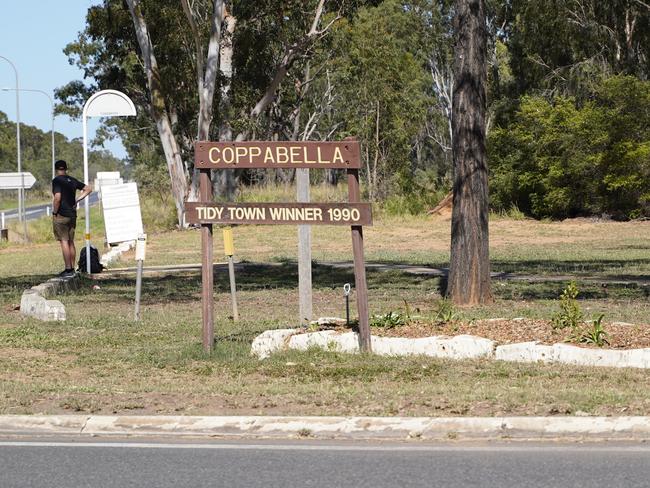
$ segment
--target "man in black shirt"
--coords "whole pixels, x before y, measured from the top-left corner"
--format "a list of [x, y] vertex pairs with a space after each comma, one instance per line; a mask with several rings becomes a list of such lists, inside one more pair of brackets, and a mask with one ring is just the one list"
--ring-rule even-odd
[[[74, 242], [74, 238], [76, 223], [76, 209], [77, 203], [84, 199], [92, 191], [92, 187], [81, 182], [67, 174], [67, 162], [59, 159], [55, 164], [56, 176], [52, 181], [53, 204], [52, 204], [54, 236], [60, 243], [66, 269], [59, 275], [65, 277], [74, 275], [74, 265], [76, 257], [76, 250]], [[76, 196], [76, 190], [82, 190], [78, 200]]]

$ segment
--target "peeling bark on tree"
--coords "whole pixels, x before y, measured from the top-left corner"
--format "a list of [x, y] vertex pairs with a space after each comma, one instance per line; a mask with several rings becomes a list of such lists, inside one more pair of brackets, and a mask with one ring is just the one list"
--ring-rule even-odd
[[450, 269], [448, 284], [448, 295], [454, 303], [461, 305], [473, 305], [491, 302], [488, 226], [488, 174], [486, 150], [487, 33], [485, 11], [485, 0], [456, 0], [454, 88], [453, 99], [453, 154], [455, 173], [454, 177]]
[[160, 75], [149, 32], [138, 0], [127, 0], [128, 5], [134, 25], [137, 39], [141, 52], [146, 74], [151, 100], [151, 113], [156, 125], [165, 156], [170, 177], [173, 197], [175, 202], [179, 225], [183, 225], [184, 202], [187, 191], [187, 179], [177, 140], [172, 130], [171, 120], [165, 104], [164, 96], [160, 84]]
[[[224, 16], [224, 32], [222, 36], [220, 52], [219, 67], [222, 81], [219, 111], [222, 121], [219, 128], [219, 141], [231, 141], [233, 136], [231, 122], [231, 91], [233, 72], [233, 62], [234, 48], [233, 41], [237, 20], [233, 15], [226, 13]], [[213, 191], [216, 196], [223, 198], [229, 201], [233, 200], [237, 184], [234, 171], [222, 170], [215, 170], [213, 173]]]
[[[194, 38], [195, 50], [195, 63], [197, 87], [199, 98], [199, 110], [197, 136], [197, 140], [209, 140], [210, 127], [213, 119], [213, 105], [217, 75], [219, 71], [219, 60], [222, 24], [226, 13], [225, 5], [223, 0], [213, 0], [212, 5], [213, 9], [211, 17], [210, 32], [207, 55], [205, 55], [198, 27], [198, 19], [188, 0], [180, 0]], [[198, 198], [199, 178], [200, 172], [195, 168], [193, 172], [189, 200], [194, 201]]]

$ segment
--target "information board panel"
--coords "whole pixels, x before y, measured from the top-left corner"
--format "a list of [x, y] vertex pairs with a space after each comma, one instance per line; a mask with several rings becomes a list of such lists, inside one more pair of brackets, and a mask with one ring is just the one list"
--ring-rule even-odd
[[201, 169], [221, 169], [264, 168], [268, 169], [279, 168], [343, 169], [359, 169], [361, 165], [359, 143], [355, 139], [337, 142], [317, 142], [313, 141], [297, 142], [284, 141], [280, 142], [257, 141], [245, 142], [196, 142], [194, 146], [195, 150], [195, 167]]
[[106, 234], [106, 239], [109, 244], [136, 240], [140, 234], [143, 234], [143, 229], [140, 206], [138, 191], [136, 183], [127, 183], [125, 184], [108, 185], [102, 188], [102, 205], [104, 217]]
[[230, 203], [205, 203], [193, 202], [186, 204], [186, 222], [193, 224], [279, 224], [294, 225], [298, 224], [363, 226], [372, 225], [372, 218], [371, 205], [367, 203], [244, 203], [240, 204]]

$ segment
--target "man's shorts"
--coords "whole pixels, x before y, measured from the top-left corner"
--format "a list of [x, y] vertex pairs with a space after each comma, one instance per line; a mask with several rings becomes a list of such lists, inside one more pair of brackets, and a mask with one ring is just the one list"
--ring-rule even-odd
[[53, 232], [56, 240], [61, 241], [72, 241], [74, 240], [76, 224], [76, 217], [67, 217], [59, 215], [55, 215], [53, 218]]

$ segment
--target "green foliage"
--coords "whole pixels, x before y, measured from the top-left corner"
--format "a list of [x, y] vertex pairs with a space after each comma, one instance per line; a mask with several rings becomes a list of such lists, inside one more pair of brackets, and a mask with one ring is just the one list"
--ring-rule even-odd
[[579, 339], [583, 343], [597, 345], [598, 347], [602, 347], [606, 344], [610, 344], [607, 339], [608, 334], [607, 333], [602, 325], [602, 320], [605, 314], [601, 314], [598, 318], [594, 319], [591, 327], [583, 332]]
[[434, 207], [444, 196], [437, 193], [428, 194], [424, 193], [407, 193], [403, 194], [395, 194], [388, 197], [381, 203], [381, 209], [388, 215], [394, 216], [405, 215], [419, 215]]
[[396, 327], [401, 326], [406, 324], [409, 319], [399, 312], [390, 311], [385, 314], [375, 315], [371, 317], [370, 322], [370, 326], [374, 327], [378, 327], [387, 329], [391, 329]]
[[511, 125], [495, 128], [490, 137], [492, 205], [499, 210], [508, 209], [514, 205], [526, 214], [539, 218], [547, 217], [560, 218], [604, 213], [623, 218], [650, 214], [650, 127], [647, 122], [650, 111], [650, 82], [644, 82], [631, 77], [612, 77], [601, 84], [594, 99], [580, 104], [573, 98], [557, 97], [550, 102], [543, 97], [524, 97]]
[[[38, 193], [47, 202], [51, 197], [52, 164], [51, 141], [51, 133], [42, 131], [34, 126], [21, 124], [21, 157], [23, 170], [31, 173], [36, 177], [36, 182], [32, 189], [28, 190], [26, 198]], [[0, 172], [17, 172], [16, 161], [16, 124], [9, 120], [6, 114], [0, 111]], [[69, 140], [61, 134], [55, 132], [55, 158], [68, 160], [71, 174], [79, 179], [83, 179], [83, 152], [82, 141], [78, 139]], [[89, 168], [90, 178], [93, 179], [97, 171], [119, 171], [124, 172], [125, 167], [124, 162], [114, 157], [105, 150], [94, 150], [89, 150]], [[0, 199], [7, 197], [6, 192], [1, 192]]]
[[[386, 0], [376, 7], [361, 8], [353, 19], [339, 24], [333, 32], [330, 51], [321, 54], [331, 60], [319, 83], [331, 83], [335, 88], [336, 97], [332, 107], [332, 119], [323, 118], [320, 127], [324, 132], [333, 125], [340, 126], [335, 137], [356, 136], [362, 143], [363, 175], [370, 201], [382, 200], [392, 194], [417, 193], [411, 186], [412, 178], [411, 165], [413, 144], [425, 122], [428, 108], [432, 103], [427, 86], [429, 82], [425, 56], [430, 48], [431, 41], [426, 26], [426, 17], [421, 10], [404, 8], [404, 1]], [[316, 88], [313, 96], [323, 98]]]
[[437, 301], [435, 312], [435, 320], [442, 323], [448, 323], [452, 322], [457, 319], [458, 315], [456, 310], [453, 304], [449, 299], [444, 298]]
[[563, 291], [560, 297], [560, 310], [552, 319], [552, 324], [555, 329], [563, 329], [570, 328], [571, 330], [575, 330], [582, 324], [584, 317], [581, 308], [576, 299], [579, 293], [576, 283], [572, 280]]

